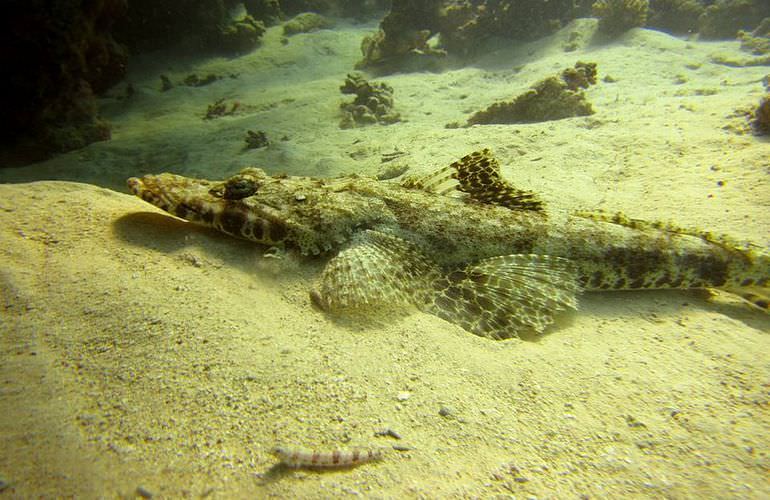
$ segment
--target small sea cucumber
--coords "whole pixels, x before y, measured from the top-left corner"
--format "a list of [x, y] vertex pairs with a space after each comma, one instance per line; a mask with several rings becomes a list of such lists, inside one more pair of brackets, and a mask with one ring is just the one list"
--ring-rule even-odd
[[308, 468], [316, 467], [321, 468], [336, 468], [353, 467], [363, 463], [381, 460], [383, 456], [383, 449], [379, 448], [356, 448], [348, 450], [315, 451], [297, 448], [279, 447], [272, 448], [271, 453], [278, 458], [281, 464], [288, 467], [299, 468], [307, 467]]

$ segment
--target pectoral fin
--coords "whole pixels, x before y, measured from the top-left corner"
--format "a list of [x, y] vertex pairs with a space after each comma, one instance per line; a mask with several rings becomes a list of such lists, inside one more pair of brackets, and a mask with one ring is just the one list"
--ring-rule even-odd
[[322, 274], [318, 288], [310, 294], [314, 302], [323, 309], [332, 312], [354, 312], [366, 309], [405, 307], [424, 301], [432, 282], [439, 274], [437, 267], [413, 244], [392, 234], [371, 230], [361, 233], [352, 244], [329, 261]]
[[495, 339], [511, 338], [527, 331], [539, 333], [552, 322], [555, 313], [568, 308], [576, 308], [579, 287], [570, 260], [544, 255], [511, 255], [489, 258], [446, 275], [411, 242], [389, 233], [367, 229], [351, 245], [329, 261], [322, 274], [319, 285], [311, 294], [314, 303], [325, 311], [356, 316], [370, 316], [395, 309], [402, 311], [414, 307], [442, 318], [480, 336]]
[[567, 308], [577, 309], [577, 295], [580, 290], [569, 260], [545, 255], [509, 255], [486, 259], [434, 281], [434, 296], [425, 310], [480, 336], [496, 339], [512, 338], [527, 331], [541, 333], [553, 320], [554, 314]]

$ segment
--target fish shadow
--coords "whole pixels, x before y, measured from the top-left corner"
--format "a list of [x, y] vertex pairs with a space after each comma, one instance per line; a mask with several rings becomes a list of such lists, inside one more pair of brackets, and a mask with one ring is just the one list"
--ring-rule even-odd
[[268, 250], [267, 246], [225, 235], [213, 229], [191, 223], [166, 215], [150, 212], [136, 212], [119, 217], [113, 223], [113, 231], [116, 237], [128, 245], [139, 248], [148, 249], [163, 255], [170, 256], [181, 253], [186, 249], [194, 250], [221, 261], [227, 266], [253, 273], [256, 260]]
[[766, 333], [770, 333], [770, 317], [762, 311], [757, 310], [737, 298], [731, 299], [729, 294], [723, 293], [714, 294], [705, 289], [694, 289], [692, 290], [665, 290], [598, 292], [585, 293], [581, 298], [581, 308], [576, 314], [586, 314], [599, 318], [650, 317], [656, 320], [668, 320], [675, 321], [683, 316], [700, 311], [711, 311], [738, 321], [751, 328]]

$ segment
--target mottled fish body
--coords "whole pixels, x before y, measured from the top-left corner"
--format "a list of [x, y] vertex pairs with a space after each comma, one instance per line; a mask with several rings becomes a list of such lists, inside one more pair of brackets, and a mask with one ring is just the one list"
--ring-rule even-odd
[[768, 310], [768, 283], [770, 279], [770, 254], [695, 231], [600, 214], [545, 211], [535, 194], [513, 188], [500, 176], [498, 164], [487, 149], [472, 154], [428, 176], [395, 182], [357, 176], [324, 179], [271, 175], [251, 167], [226, 180], [217, 182], [164, 174], [128, 179], [129, 189], [144, 200], [185, 220], [209, 226], [231, 235], [270, 245], [291, 246], [308, 255], [338, 252], [327, 265], [312, 296], [317, 305], [331, 312], [359, 311], [386, 306], [415, 306], [459, 325], [476, 334], [496, 339], [514, 336], [525, 331], [541, 332], [561, 309], [576, 308], [579, 291], [718, 288], [737, 294], [762, 309]]

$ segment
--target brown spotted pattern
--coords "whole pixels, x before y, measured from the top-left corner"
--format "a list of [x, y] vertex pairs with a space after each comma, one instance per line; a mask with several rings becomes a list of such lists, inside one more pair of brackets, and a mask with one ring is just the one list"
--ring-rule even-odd
[[480, 202], [492, 204], [512, 209], [537, 210], [542, 209], [542, 204], [534, 193], [517, 189], [501, 177], [499, 163], [492, 155], [490, 149], [485, 149], [473, 153], [450, 165], [456, 172], [451, 176], [459, 181], [458, 190], [467, 193], [474, 199]]
[[[481, 203], [489, 204], [516, 210], [528, 210], [537, 211], [542, 209], [542, 203], [533, 192], [521, 190], [516, 188], [502, 178], [499, 163], [488, 148], [472, 153], [451, 164], [424, 177], [408, 177], [401, 182], [402, 187], [446, 194], [454, 189], [468, 194], [470, 198]], [[457, 185], [446, 185], [451, 178], [457, 181]]]

